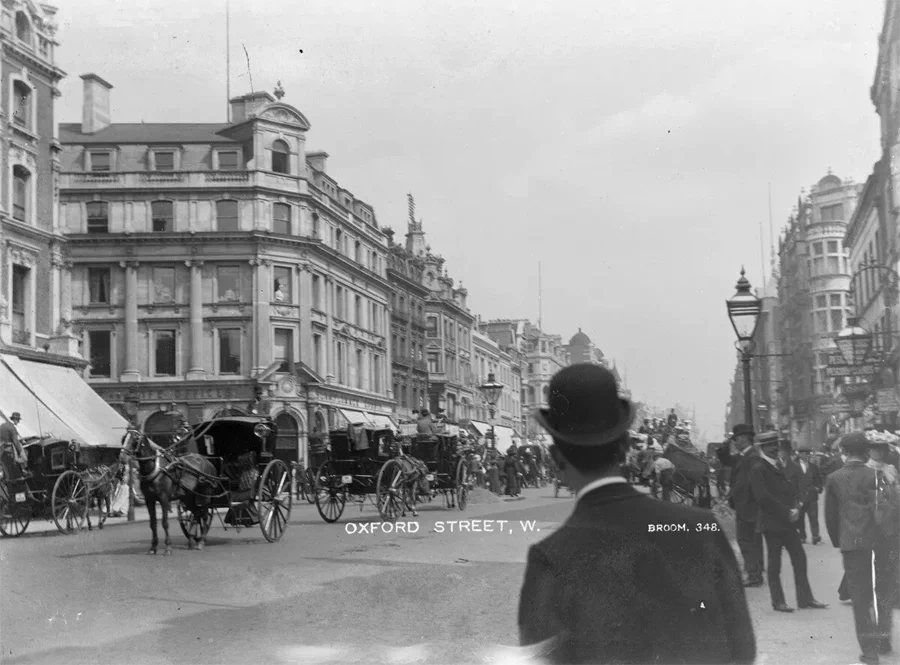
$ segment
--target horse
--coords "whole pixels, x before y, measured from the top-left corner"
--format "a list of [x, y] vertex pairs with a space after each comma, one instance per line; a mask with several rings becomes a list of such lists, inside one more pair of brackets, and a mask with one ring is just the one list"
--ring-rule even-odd
[[404, 508], [401, 516], [405, 517], [407, 508], [411, 511], [413, 516], [417, 517], [418, 513], [416, 508], [418, 496], [422, 495], [431, 498], [431, 490], [430, 483], [427, 478], [428, 468], [422, 461], [401, 452], [395, 458], [400, 465], [402, 472], [400, 482], [404, 489]]
[[[152, 539], [149, 555], [156, 555], [158, 547], [156, 504], [160, 504], [163, 530], [165, 534], [165, 544], [164, 557], [172, 554], [168, 523], [168, 515], [173, 501], [180, 500], [192, 515], [195, 522], [200, 525], [199, 535], [188, 537], [189, 549], [203, 550], [206, 540], [206, 536], [211, 522], [209, 518], [210, 498], [217, 485], [213, 480], [216, 471], [212, 463], [201, 455], [192, 453], [176, 457], [137, 430], [129, 429], [124, 440], [119, 462], [125, 464], [129, 458], [135, 459], [139, 464], [140, 486], [149, 514]], [[173, 447], [182, 444], [191, 436], [188, 432], [184, 437], [174, 442]], [[161, 464], [161, 459], [167, 460], [165, 464]]]
[[87, 522], [89, 531], [93, 529], [90, 517], [90, 511], [92, 503], [96, 502], [98, 513], [98, 529], [102, 530], [111, 510], [111, 498], [117, 490], [124, 477], [125, 465], [120, 462], [117, 462], [111, 466], [103, 465], [89, 469], [81, 474], [88, 490]]

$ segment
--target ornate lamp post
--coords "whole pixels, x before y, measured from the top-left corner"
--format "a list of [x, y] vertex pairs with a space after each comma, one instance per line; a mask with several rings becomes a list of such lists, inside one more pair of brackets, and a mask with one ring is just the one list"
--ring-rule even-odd
[[745, 423], [752, 424], [753, 420], [750, 368], [751, 353], [753, 348], [753, 340], [762, 309], [762, 302], [752, 293], [750, 281], [745, 278], [745, 272], [742, 266], [739, 279], [736, 285], [736, 292], [731, 299], [726, 301], [727, 312], [738, 339], [736, 345], [741, 354], [743, 369]]
[[488, 376], [487, 382], [479, 386], [481, 393], [488, 404], [491, 428], [491, 448], [496, 450], [496, 443], [494, 427], [495, 408], [504, 388], [503, 384], [498, 383], [495, 379], [495, 375], [492, 371]]

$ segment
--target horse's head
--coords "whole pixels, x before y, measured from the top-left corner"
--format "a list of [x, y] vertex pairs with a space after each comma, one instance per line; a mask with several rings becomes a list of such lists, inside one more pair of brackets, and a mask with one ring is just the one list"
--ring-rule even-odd
[[129, 460], [135, 460], [142, 464], [152, 461], [155, 466], [156, 462], [156, 452], [150, 443], [149, 439], [140, 431], [134, 428], [129, 428], [123, 440], [123, 445], [119, 457], [119, 461], [124, 464], [127, 464]]

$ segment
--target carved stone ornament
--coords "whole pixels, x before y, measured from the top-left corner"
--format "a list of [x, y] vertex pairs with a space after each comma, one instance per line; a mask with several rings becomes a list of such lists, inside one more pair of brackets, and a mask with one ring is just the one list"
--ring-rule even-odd
[[22, 248], [10, 247], [9, 252], [9, 258], [12, 263], [28, 267], [35, 267], [37, 260], [37, 254]]
[[275, 306], [274, 309], [277, 315], [282, 317], [286, 317], [290, 316], [291, 312], [291, 308], [283, 306]]

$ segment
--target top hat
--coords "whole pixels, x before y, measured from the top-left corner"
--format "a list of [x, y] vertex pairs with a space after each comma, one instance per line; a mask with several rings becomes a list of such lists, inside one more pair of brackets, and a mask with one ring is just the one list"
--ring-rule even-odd
[[746, 435], [753, 436], [754, 432], [752, 425], [744, 424], [739, 424], [734, 427], [732, 434], [732, 439], [742, 435]]
[[630, 401], [619, 396], [617, 383], [613, 374], [603, 366], [587, 363], [579, 363], [562, 369], [552, 377], [549, 387], [548, 402], [549, 408], [538, 409], [534, 415], [537, 422], [555, 438], [573, 445], [595, 447], [611, 443], [621, 438], [628, 430], [634, 417], [634, 410]]
[[847, 454], [867, 454], [870, 442], [863, 431], [856, 431], [842, 437], [839, 441], [840, 446]]
[[755, 438], [755, 444], [761, 447], [773, 445], [780, 445], [780, 437], [778, 432], [771, 431], [758, 434]]

